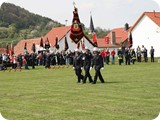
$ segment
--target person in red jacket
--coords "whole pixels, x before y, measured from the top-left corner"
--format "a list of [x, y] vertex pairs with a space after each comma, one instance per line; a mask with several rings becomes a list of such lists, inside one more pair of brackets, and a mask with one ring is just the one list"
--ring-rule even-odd
[[103, 50], [101, 51], [100, 52], [101, 57], [102, 56], [104, 62], [105, 60], [105, 51]]
[[115, 64], [115, 55], [116, 53], [114, 48], [111, 52], [112, 62], [112, 64]]
[[108, 48], [107, 48], [105, 52], [105, 61], [107, 65], [109, 65], [110, 59], [110, 52]]

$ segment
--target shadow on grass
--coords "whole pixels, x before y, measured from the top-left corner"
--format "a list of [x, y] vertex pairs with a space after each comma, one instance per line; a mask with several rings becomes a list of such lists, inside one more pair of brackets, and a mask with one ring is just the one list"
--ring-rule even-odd
[[125, 81], [108, 81], [104, 83], [107, 84], [113, 84], [124, 83], [128, 83]]

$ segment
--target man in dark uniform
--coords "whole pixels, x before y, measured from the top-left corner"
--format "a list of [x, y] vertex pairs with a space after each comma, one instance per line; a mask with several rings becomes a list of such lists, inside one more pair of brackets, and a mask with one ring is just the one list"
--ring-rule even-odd
[[78, 79], [77, 83], [78, 83], [82, 82], [80, 81], [83, 80], [84, 76], [82, 74], [82, 70], [83, 64], [82, 66], [83, 62], [82, 64], [83, 60], [82, 62], [82, 56], [83, 56], [79, 51], [78, 49], [75, 49], [75, 54], [73, 62], [73, 69], [74, 69]]
[[150, 52], [151, 58], [151, 62], [154, 62], [154, 49], [152, 45], [151, 48]]
[[135, 64], [136, 58], [136, 53], [134, 49], [134, 47], [131, 51], [131, 53], [132, 63]]
[[148, 62], [148, 58], [147, 49], [145, 47], [143, 52], [144, 56], [144, 61], [147, 62]]
[[50, 69], [51, 57], [50, 52], [49, 54], [49, 50], [46, 50], [46, 60], [45, 64], [46, 62], [45, 68], [46, 68]]
[[87, 76], [89, 78], [89, 82], [92, 83], [93, 81], [89, 71], [90, 71], [91, 63], [92, 58], [92, 54], [91, 54], [89, 49], [87, 48], [89, 47], [85, 47], [85, 52], [83, 56], [84, 64], [85, 75], [83, 81], [83, 83], [86, 83]]
[[35, 69], [35, 67], [36, 55], [34, 51], [32, 51], [30, 55], [31, 59], [32, 70], [33, 69]]
[[130, 59], [131, 57], [129, 48], [125, 48], [125, 63], [126, 65], [130, 65]]
[[121, 48], [119, 48], [117, 53], [118, 57], [119, 66], [120, 64], [121, 66], [121, 64], [123, 61], [123, 54]]
[[102, 84], [103, 82], [104, 84], [104, 80], [101, 74], [100, 69], [104, 69], [104, 65], [102, 56], [99, 54], [98, 49], [99, 48], [95, 47], [93, 49], [93, 54], [92, 65], [91, 70], [94, 65], [95, 67], [95, 71], [94, 82], [93, 80], [92, 84], [96, 84], [97, 80], [98, 76], [99, 78]]

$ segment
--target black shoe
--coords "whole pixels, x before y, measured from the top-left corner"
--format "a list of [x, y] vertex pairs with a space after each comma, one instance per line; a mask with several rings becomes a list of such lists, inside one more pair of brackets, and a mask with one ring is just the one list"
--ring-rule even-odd
[[100, 83], [106, 83], [104, 81]]
[[77, 83], [80, 83], [80, 81], [77, 81]]

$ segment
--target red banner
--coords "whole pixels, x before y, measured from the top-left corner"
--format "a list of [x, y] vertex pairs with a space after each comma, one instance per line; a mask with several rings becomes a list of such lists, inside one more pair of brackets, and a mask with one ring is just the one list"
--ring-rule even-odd
[[80, 21], [77, 8], [75, 6], [73, 14], [73, 18], [71, 28], [70, 37], [76, 44], [81, 40], [84, 35], [81, 23], [80, 22]]

